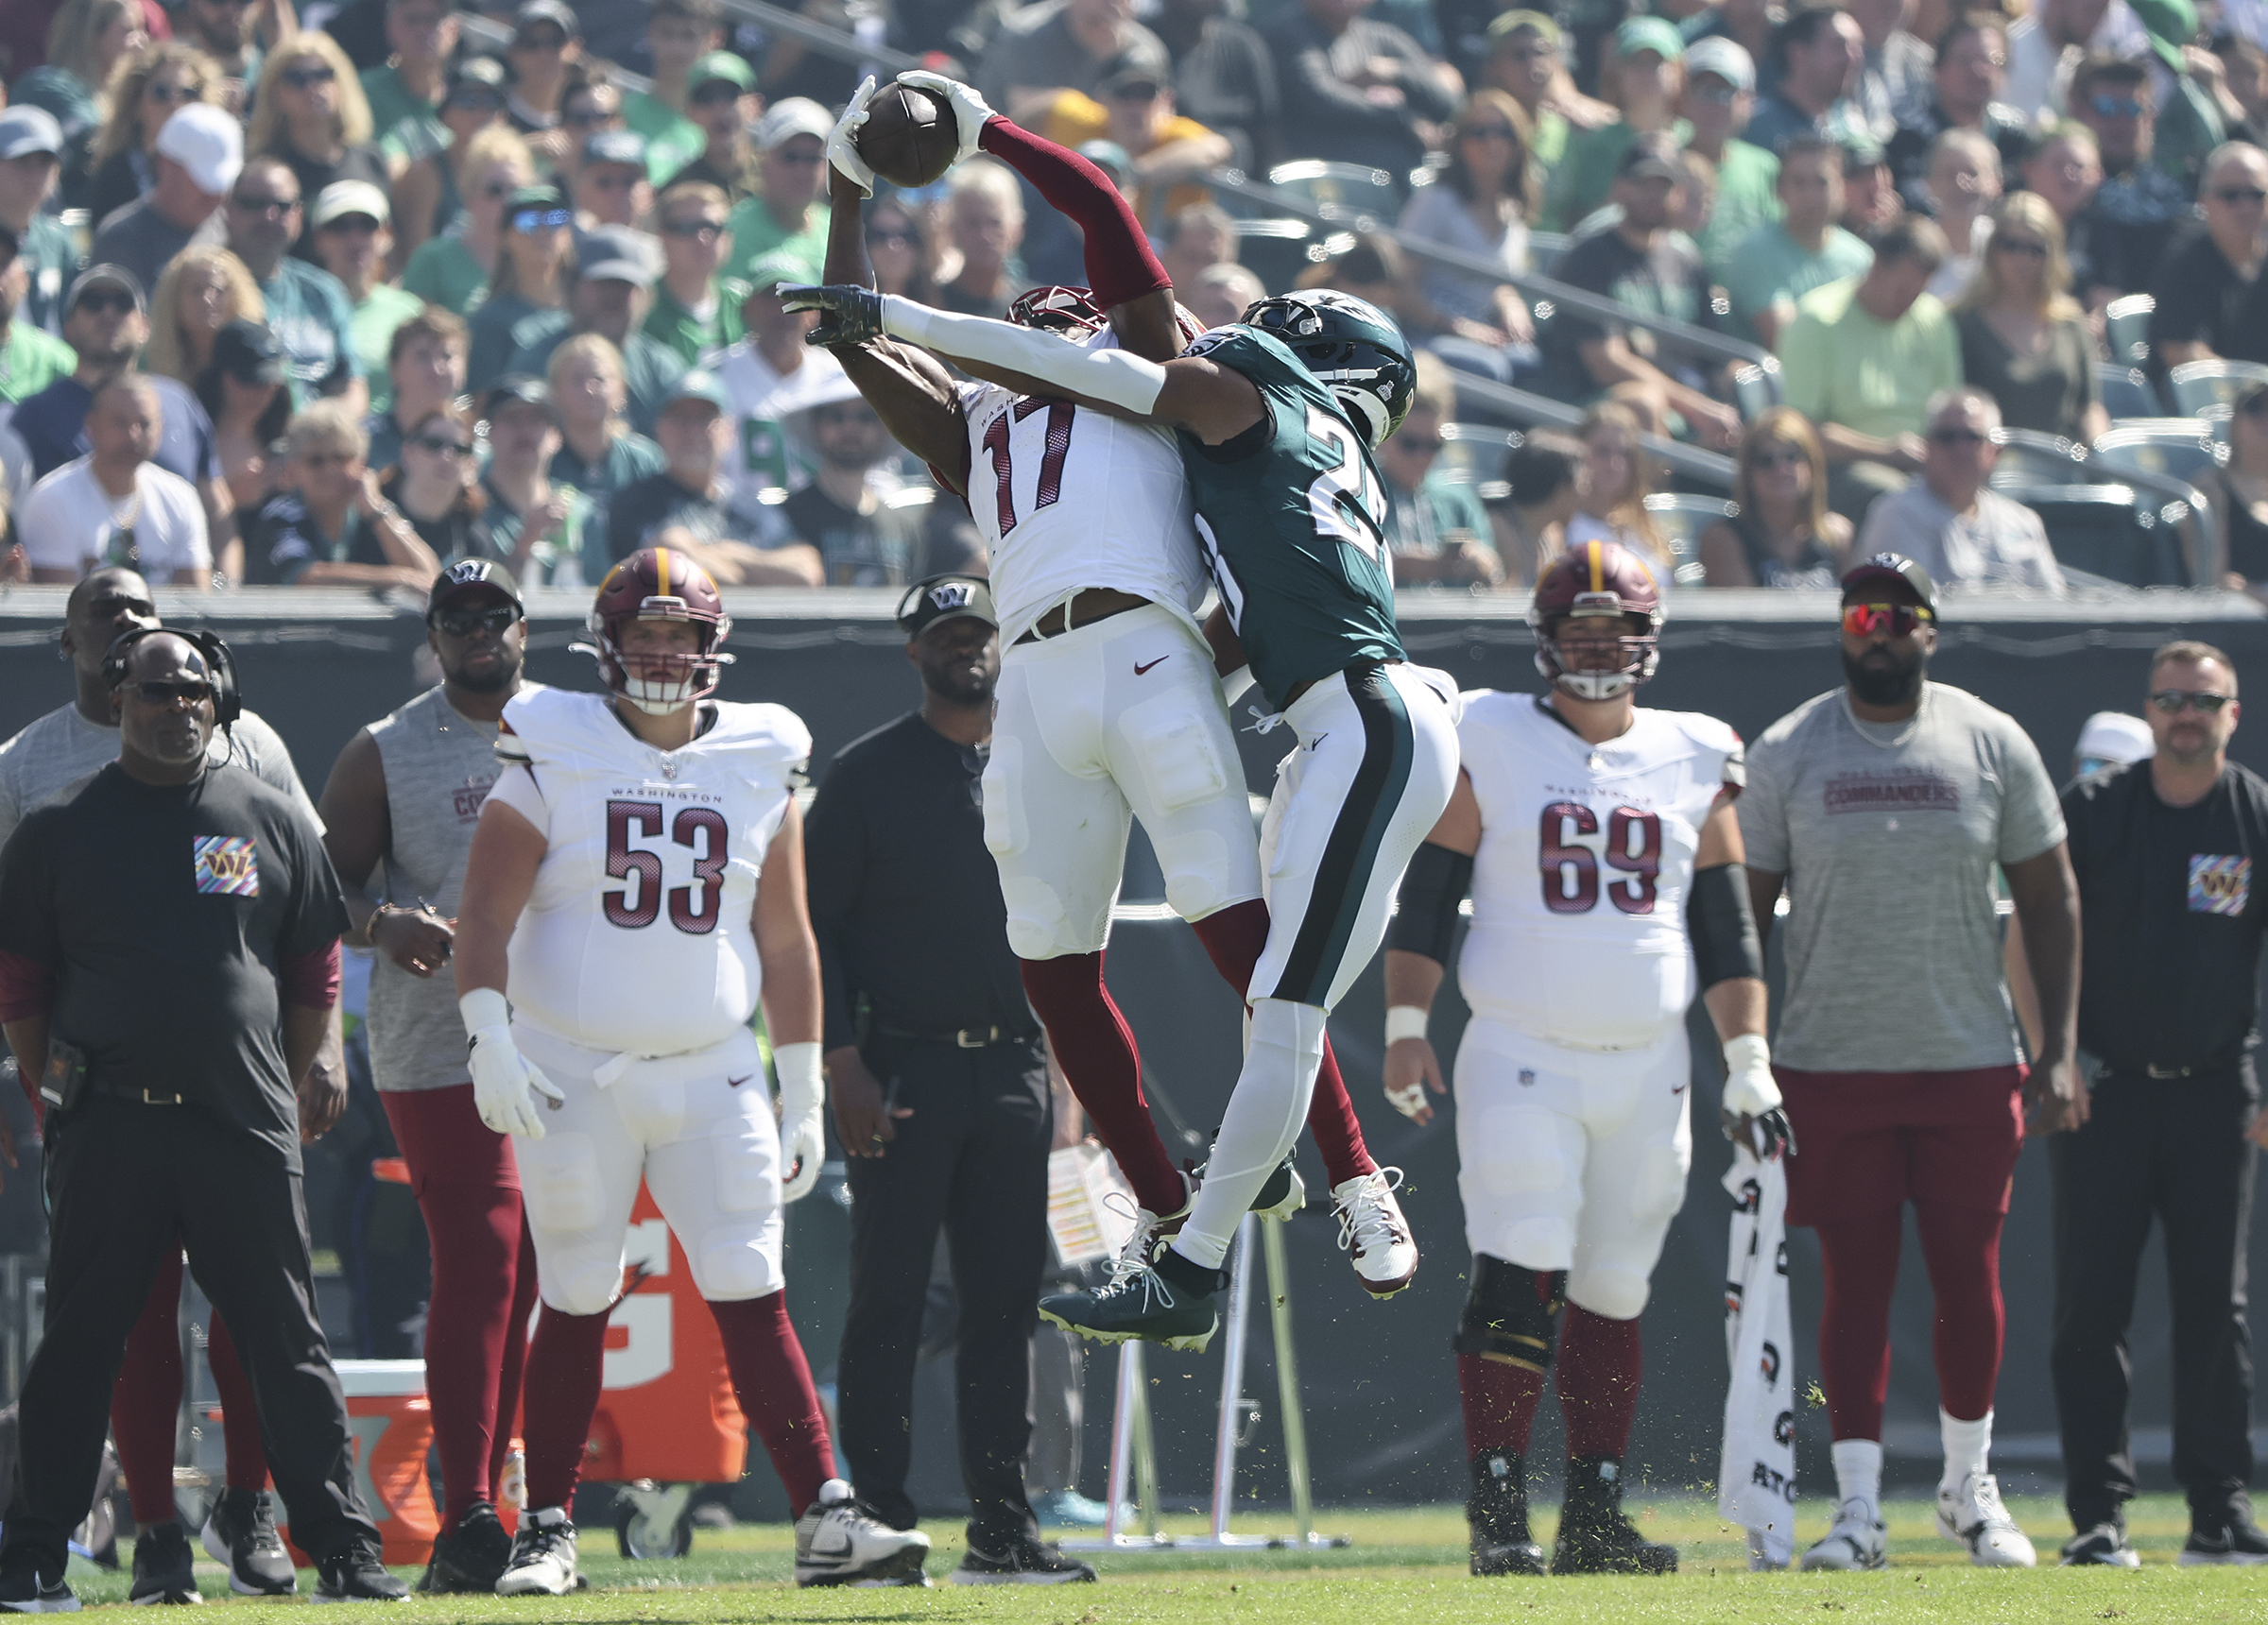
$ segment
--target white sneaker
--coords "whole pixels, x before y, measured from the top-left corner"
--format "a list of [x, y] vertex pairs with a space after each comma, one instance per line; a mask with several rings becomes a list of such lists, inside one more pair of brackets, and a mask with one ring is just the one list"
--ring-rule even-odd
[[1939, 1533], [1967, 1547], [1972, 1565], [1988, 1567], [2035, 1567], [2036, 1563], [2036, 1549], [2002, 1504], [1994, 1474], [1970, 1474], [1958, 1488], [1939, 1487], [1936, 1519]]
[[838, 1479], [825, 1481], [816, 1501], [796, 1522], [796, 1582], [799, 1586], [871, 1584], [891, 1582], [920, 1583], [919, 1579], [931, 1544], [927, 1535], [918, 1531], [899, 1531], [881, 1522], [857, 1502], [851, 1485]]
[[1338, 1246], [1347, 1252], [1364, 1289], [1376, 1297], [1388, 1297], [1410, 1286], [1420, 1259], [1409, 1227], [1393, 1192], [1403, 1177], [1400, 1168], [1389, 1168], [1351, 1179], [1332, 1188], [1332, 1206], [1339, 1223]]
[[1856, 1497], [1843, 1502], [1830, 1533], [1804, 1552], [1799, 1567], [1806, 1571], [1841, 1571], [1879, 1569], [1886, 1565], [1886, 1530], [1874, 1505]]
[[576, 1531], [563, 1508], [546, 1508], [522, 1516], [506, 1569], [495, 1585], [498, 1596], [535, 1595], [566, 1596], [577, 1587]]

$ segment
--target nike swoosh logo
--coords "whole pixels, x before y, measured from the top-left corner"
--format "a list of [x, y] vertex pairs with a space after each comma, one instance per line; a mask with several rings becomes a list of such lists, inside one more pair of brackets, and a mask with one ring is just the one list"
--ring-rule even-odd
[[753, 1074], [741, 1077], [728, 1079], [728, 1086], [736, 1087], [748, 1081], [752, 1078]]
[[1160, 657], [1144, 664], [1138, 663], [1134, 668], [1135, 675], [1139, 676], [1145, 675], [1147, 671], [1170, 658], [1170, 655], [1166, 657]]
[[1683, 1092], [1686, 1086], [1685, 1085], [1680, 1085], [1673, 1088], [1673, 1097]]
[[852, 1554], [854, 1548], [853, 1542], [847, 1534], [839, 1547], [830, 1549], [819, 1547], [816, 1539], [811, 1548], [810, 1555], [813, 1559], [847, 1559]]

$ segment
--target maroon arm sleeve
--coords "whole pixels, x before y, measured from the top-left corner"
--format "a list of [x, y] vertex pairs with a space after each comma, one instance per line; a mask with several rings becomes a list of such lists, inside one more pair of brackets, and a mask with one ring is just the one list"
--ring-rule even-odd
[[1004, 161], [1036, 187], [1048, 203], [1077, 225], [1084, 235], [1086, 273], [1097, 303], [1107, 309], [1172, 286], [1167, 273], [1153, 253], [1132, 210], [1107, 176], [1088, 160], [1000, 116], [986, 123], [979, 143], [985, 151]]
[[52, 1007], [53, 973], [48, 967], [13, 952], [0, 951], [0, 1022], [15, 1021], [46, 1014]]
[[339, 939], [333, 939], [326, 947], [283, 961], [278, 977], [283, 1001], [298, 1007], [329, 1011], [337, 1001], [342, 977], [342, 950]]

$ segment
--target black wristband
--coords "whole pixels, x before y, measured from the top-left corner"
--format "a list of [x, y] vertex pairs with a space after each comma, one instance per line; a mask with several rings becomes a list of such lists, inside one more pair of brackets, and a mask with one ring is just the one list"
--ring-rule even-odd
[[1469, 889], [1474, 862], [1472, 856], [1429, 841], [1421, 845], [1413, 858], [1400, 885], [1398, 911], [1388, 927], [1387, 947], [1418, 954], [1446, 966], [1453, 946], [1461, 903]]

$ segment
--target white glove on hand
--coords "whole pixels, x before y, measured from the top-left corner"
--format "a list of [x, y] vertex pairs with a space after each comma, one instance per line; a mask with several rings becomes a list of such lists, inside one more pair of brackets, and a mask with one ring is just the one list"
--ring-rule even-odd
[[778, 1046], [774, 1052], [782, 1116], [781, 1129], [782, 1197], [787, 1204], [800, 1200], [816, 1187], [824, 1158], [824, 1087], [822, 1078], [822, 1045], [816, 1041]]
[[541, 1139], [546, 1131], [536, 1110], [533, 1094], [540, 1093], [556, 1104], [564, 1101], [563, 1093], [520, 1054], [510, 1034], [505, 995], [492, 989], [475, 989], [460, 998], [460, 1011], [470, 1036], [469, 1062], [477, 1111], [485, 1124], [495, 1132]]
[[980, 150], [980, 136], [985, 125], [997, 114], [972, 87], [927, 70], [905, 70], [897, 77], [897, 83], [925, 92], [949, 104], [956, 120], [959, 141], [955, 162], [964, 162]]
[[870, 198], [873, 193], [875, 174], [857, 150], [855, 137], [868, 120], [868, 104], [878, 88], [875, 77], [868, 74], [850, 99], [827, 142], [826, 153], [832, 167], [860, 187], [863, 196]]
[[1769, 1051], [1765, 1038], [1758, 1035], [1742, 1035], [1725, 1042], [1723, 1048], [1727, 1072], [1722, 1094], [1722, 1109], [1736, 1118], [1761, 1118], [1782, 1107], [1783, 1100], [1770, 1069]]

